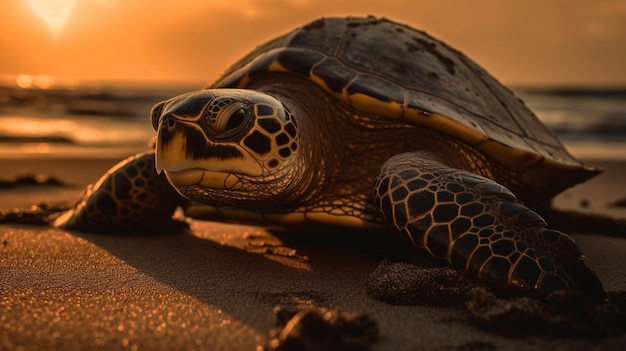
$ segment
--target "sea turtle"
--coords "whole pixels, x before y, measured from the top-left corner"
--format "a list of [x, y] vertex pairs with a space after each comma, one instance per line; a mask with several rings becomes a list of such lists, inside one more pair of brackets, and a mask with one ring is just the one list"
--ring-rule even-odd
[[466, 56], [425, 33], [383, 18], [321, 18], [261, 45], [233, 65], [222, 77], [206, 89], [187, 93], [156, 104], [151, 111], [151, 121], [157, 135], [154, 150], [132, 157], [115, 166], [87, 191], [83, 200], [56, 220], [56, 226], [83, 231], [97, 231], [152, 227], [170, 221], [174, 210], [191, 202], [203, 204], [205, 218], [318, 229], [327, 226], [358, 228], [392, 228], [410, 244], [487, 283], [526, 295], [541, 297], [560, 289], [597, 297], [605, 293], [599, 280], [585, 262], [585, 258], [570, 236], [548, 228], [543, 218], [525, 206], [542, 203], [561, 191], [599, 173], [572, 157], [558, 140], [516, 96]]

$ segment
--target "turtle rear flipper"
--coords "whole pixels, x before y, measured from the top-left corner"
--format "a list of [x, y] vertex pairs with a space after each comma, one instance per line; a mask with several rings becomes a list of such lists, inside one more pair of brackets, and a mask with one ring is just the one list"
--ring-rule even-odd
[[70, 210], [61, 215], [54, 221], [53, 225], [60, 228], [89, 232], [122, 232], [126, 231], [141, 232], [150, 231], [163, 228], [173, 223], [172, 216], [176, 208], [187, 201], [172, 188], [164, 174], [157, 174], [154, 161], [154, 152], [150, 151], [130, 157], [119, 163], [102, 176], [96, 183], [88, 187], [82, 199]]
[[541, 217], [521, 204], [507, 188], [491, 180], [463, 170], [451, 168], [435, 160], [430, 154], [413, 152], [395, 156], [384, 164], [377, 178], [373, 196], [376, 204], [385, 219], [416, 246], [425, 249], [433, 256], [447, 260], [451, 265], [488, 283], [532, 296], [545, 297], [550, 293], [559, 290], [577, 291], [592, 299], [601, 299], [605, 294], [599, 279], [585, 263], [583, 254], [571, 238], [565, 234], [546, 228], [546, 223]]

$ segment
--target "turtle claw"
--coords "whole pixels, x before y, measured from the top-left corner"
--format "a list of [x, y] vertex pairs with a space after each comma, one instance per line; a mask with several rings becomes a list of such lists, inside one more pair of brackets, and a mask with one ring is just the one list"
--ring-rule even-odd
[[434, 160], [420, 157], [415, 152], [394, 156], [384, 164], [378, 176], [374, 192], [374, 200], [384, 218], [417, 247], [424, 249], [433, 256], [447, 260], [452, 266], [492, 285], [530, 296], [545, 297], [554, 291], [567, 290], [581, 293], [591, 299], [601, 299], [605, 293], [598, 278], [586, 264], [584, 256], [571, 237], [563, 233], [546, 228], [546, 222], [537, 214], [521, 204], [507, 188], [493, 181], [462, 170], [450, 168]]

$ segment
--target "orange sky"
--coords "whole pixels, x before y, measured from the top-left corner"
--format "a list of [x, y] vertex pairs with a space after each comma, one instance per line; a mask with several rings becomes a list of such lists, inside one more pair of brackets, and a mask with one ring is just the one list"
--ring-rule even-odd
[[[626, 85], [626, 0], [458, 0], [340, 0], [1, 0], [0, 5], [0, 21], [3, 29], [0, 33], [0, 76], [24, 74], [75, 77], [81, 79], [183, 81], [211, 82], [233, 62], [255, 46], [274, 36], [321, 16], [373, 14], [390, 18], [425, 30], [461, 50], [506, 84], [563, 84]], [[63, 6], [67, 6], [66, 20], [62, 21]]]

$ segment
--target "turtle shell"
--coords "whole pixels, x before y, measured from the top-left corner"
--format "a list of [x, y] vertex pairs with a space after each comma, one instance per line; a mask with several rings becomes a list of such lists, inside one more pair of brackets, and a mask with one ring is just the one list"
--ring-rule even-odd
[[517, 173], [522, 184], [540, 187], [554, 186], [562, 189], [595, 175], [598, 171], [583, 164], [570, 155], [553, 133], [508, 89], [465, 55], [423, 32], [388, 20], [369, 17], [365, 18], [330, 18], [320, 19], [261, 45], [232, 66], [211, 88], [244, 88], [257, 75], [271, 71], [291, 72], [312, 80], [331, 95], [361, 112], [404, 121], [438, 131], [473, 146], [508, 169]]

